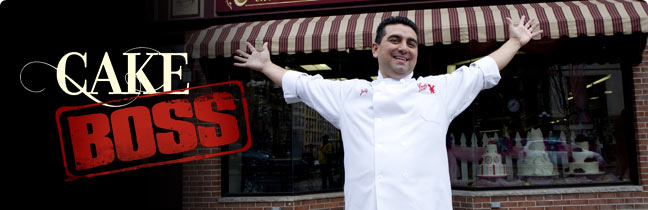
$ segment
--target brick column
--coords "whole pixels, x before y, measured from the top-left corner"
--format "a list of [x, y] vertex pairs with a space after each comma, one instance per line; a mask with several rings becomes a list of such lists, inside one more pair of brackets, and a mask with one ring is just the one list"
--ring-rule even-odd
[[[642, 63], [635, 67], [633, 67], [633, 73], [635, 104], [636, 130], [638, 162], [639, 172], [639, 179], [640, 183], [643, 187], [644, 192], [648, 192], [648, 129], [647, 125], [648, 121], [648, 67], [648, 45], [643, 53], [642, 59]], [[644, 202], [648, 202], [645, 199]]]
[[[221, 196], [221, 157], [211, 158], [183, 163], [182, 199], [183, 201], [182, 208], [187, 210], [192, 209], [215, 209], [223, 205], [218, 205], [218, 200]], [[193, 70], [195, 80], [192, 82], [192, 86], [206, 84], [206, 79], [201, 70], [201, 67], [197, 61], [194, 61]], [[202, 154], [214, 153], [220, 151], [220, 148], [211, 149], [209, 148], [197, 148], [197, 149], [186, 153], [185, 156], [190, 156]], [[185, 32], [185, 43], [188, 43], [191, 32]], [[194, 124], [201, 124], [198, 120], [194, 119]]]
[[218, 204], [218, 200], [221, 196], [221, 170], [220, 157], [216, 157], [214, 158], [206, 159], [184, 163], [183, 164], [183, 185], [182, 189], [183, 199], [183, 209], [196, 209], [220, 207]]

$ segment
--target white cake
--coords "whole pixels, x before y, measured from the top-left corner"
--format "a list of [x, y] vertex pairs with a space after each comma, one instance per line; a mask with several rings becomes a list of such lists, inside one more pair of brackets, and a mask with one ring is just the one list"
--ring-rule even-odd
[[554, 169], [553, 164], [549, 158], [548, 154], [545, 150], [544, 142], [542, 139], [542, 134], [539, 129], [536, 131], [531, 131], [532, 135], [528, 140], [527, 146], [525, 150], [526, 155], [524, 157], [520, 166], [519, 173], [520, 176], [548, 176], [558, 174]]
[[507, 176], [506, 170], [506, 166], [502, 163], [502, 159], [501, 155], [497, 153], [497, 145], [493, 144], [488, 144], [486, 147], [486, 151], [484, 155], [482, 155], [482, 161], [479, 166], [480, 166], [480, 176]]
[[580, 147], [582, 151], [572, 151], [573, 162], [569, 163], [569, 169], [570, 173], [575, 174], [592, 174], [599, 173], [599, 166], [598, 162], [594, 157], [594, 152], [589, 151], [589, 142], [576, 142], [575, 144]]

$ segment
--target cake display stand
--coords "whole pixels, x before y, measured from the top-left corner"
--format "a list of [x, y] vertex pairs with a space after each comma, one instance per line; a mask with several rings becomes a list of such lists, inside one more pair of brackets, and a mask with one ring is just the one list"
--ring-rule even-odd
[[497, 182], [497, 180], [504, 179], [509, 175], [497, 175], [493, 176], [483, 175], [478, 175], [477, 177], [482, 180], [485, 180], [491, 182]]
[[594, 176], [601, 175], [605, 174], [605, 172], [599, 171], [600, 172], [592, 173], [574, 173], [572, 172], [568, 173], [569, 175], [580, 176]]
[[494, 179], [507, 177], [508, 175], [509, 174], [506, 174], [502, 175], [491, 176], [485, 175], [478, 175], [479, 178], [490, 179]]
[[559, 176], [559, 174], [553, 174], [549, 175], [522, 175], [519, 177], [523, 180], [530, 181], [538, 181], [551, 180], [555, 177]]
[[521, 175], [521, 177], [552, 177], [560, 175], [558, 174], [552, 174], [548, 175]]
[[559, 174], [551, 174], [549, 175], [522, 175], [521, 174], [520, 179], [524, 181], [530, 185], [547, 185], [552, 183]]

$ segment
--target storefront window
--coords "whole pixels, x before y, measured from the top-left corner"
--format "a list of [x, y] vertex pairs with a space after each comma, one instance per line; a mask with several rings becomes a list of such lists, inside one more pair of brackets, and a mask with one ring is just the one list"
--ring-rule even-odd
[[247, 96], [250, 114], [250, 123], [253, 140], [252, 148], [240, 154], [234, 154], [227, 157], [227, 167], [229, 174], [228, 190], [230, 194], [265, 194], [269, 193], [288, 194], [298, 194], [308, 192], [315, 192], [341, 190], [343, 182], [342, 150], [339, 131], [312, 109], [302, 103], [287, 105], [283, 99], [282, 90], [277, 86], [266, 80], [255, 81], [251, 80], [245, 86], [248, 92]]
[[[482, 91], [472, 104], [450, 124], [447, 137], [449, 167], [453, 189], [480, 190], [522, 188], [570, 187], [633, 184], [637, 183], [635, 129], [634, 124], [632, 64], [637, 62], [635, 54], [643, 48], [640, 36], [613, 36], [609, 37], [580, 38], [540, 41], [519, 54], [501, 73], [502, 79], [494, 88]], [[447, 63], [450, 70], [455, 63]]]
[[[453, 120], [448, 129], [447, 142], [449, 170], [453, 189], [476, 190], [590, 186], [632, 184], [637, 182], [636, 155], [631, 65], [635, 54], [643, 49], [638, 36], [613, 36], [611, 37], [579, 38], [537, 41], [532, 43], [501, 72], [502, 78], [498, 85], [482, 92], [465, 111]], [[250, 195], [302, 194], [343, 190], [344, 178], [343, 153], [340, 132], [313, 110], [301, 103], [289, 105], [285, 103], [281, 88], [273, 84], [260, 73], [229, 67], [233, 61], [226, 59], [204, 61], [203, 68], [220, 69], [210, 77], [242, 81], [245, 86], [253, 144], [248, 152], [223, 157], [223, 191], [225, 196]], [[356, 78], [371, 81], [377, 74], [377, 62], [368, 50], [341, 51], [273, 55], [273, 62], [281, 66], [313, 75], [320, 74], [326, 79], [342, 80]], [[414, 77], [445, 74], [462, 65], [466, 65], [498, 48], [496, 43], [451, 44], [421, 47]], [[326, 64], [326, 70], [312, 70], [312, 64]], [[624, 48], [637, 42], [636, 50]], [[324, 146], [324, 139], [328, 139], [330, 146]], [[322, 150], [330, 151], [323, 155]]]
[[[282, 89], [273, 83], [260, 73], [248, 70], [231, 68], [231, 63], [223, 58], [214, 60], [203, 60], [201, 68], [210, 69], [218, 69], [218, 71], [203, 71], [208, 82], [218, 82], [228, 80], [238, 80], [243, 83], [248, 106], [251, 134], [253, 143], [250, 149], [244, 152], [222, 156], [223, 192], [225, 196], [274, 195], [288, 195], [323, 192], [342, 191], [344, 181], [343, 158], [343, 150], [339, 130], [310, 108], [303, 103], [287, 104], [284, 99]], [[286, 68], [294, 68], [309, 73], [294, 63]], [[314, 72], [313, 74], [325, 74], [327, 78], [332, 77], [330, 72]], [[237, 148], [242, 145], [230, 145]], [[274, 59], [281, 61], [281, 57]]]
[[509, 66], [499, 85], [492, 89], [483, 91], [468, 109], [454, 120], [448, 132], [448, 154], [452, 183], [455, 188], [477, 188], [555, 186], [608, 184], [630, 183], [627, 144], [631, 140], [626, 133], [632, 118], [628, 113], [631, 109], [624, 98], [623, 72], [620, 64], [573, 64], [538, 66], [527, 66], [518, 61], [513, 66]]

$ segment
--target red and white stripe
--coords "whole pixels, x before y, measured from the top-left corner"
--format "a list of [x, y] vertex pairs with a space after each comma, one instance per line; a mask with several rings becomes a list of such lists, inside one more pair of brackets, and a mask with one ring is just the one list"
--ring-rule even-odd
[[391, 16], [405, 16], [414, 21], [419, 27], [419, 43], [426, 46], [437, 44], [466, 43], [472, 41], [483, 42], [508, 40], [506, 17], [510, 17], [517, 23], [522, 15], [539, 20], [543, 33], [535, 39], [547, 38], [554, 39], [566, 37], [624, 34], [636, 32], [648, 32], [648, 5], [645, 1], [627, 0], [590, 0], [586, 1], [573, 1], [466, 7], [452, 8], [441, 8], [355, 14], [261, 21], [218, 25], [192, 33], [185, 48], [192, 58], [206, 57], [211, 58], [222, 56], [228, 57], [233, 55], [236, 49], [245, 49], [247, 40], [260, 49], [263, 42], [267, 42], [272, 54], [304, 52], [309, 53], [316, 51], [327, 52], [332, 50], [361, 49], [369, 49], [374, 40], [376, 27], [384, 19]]

